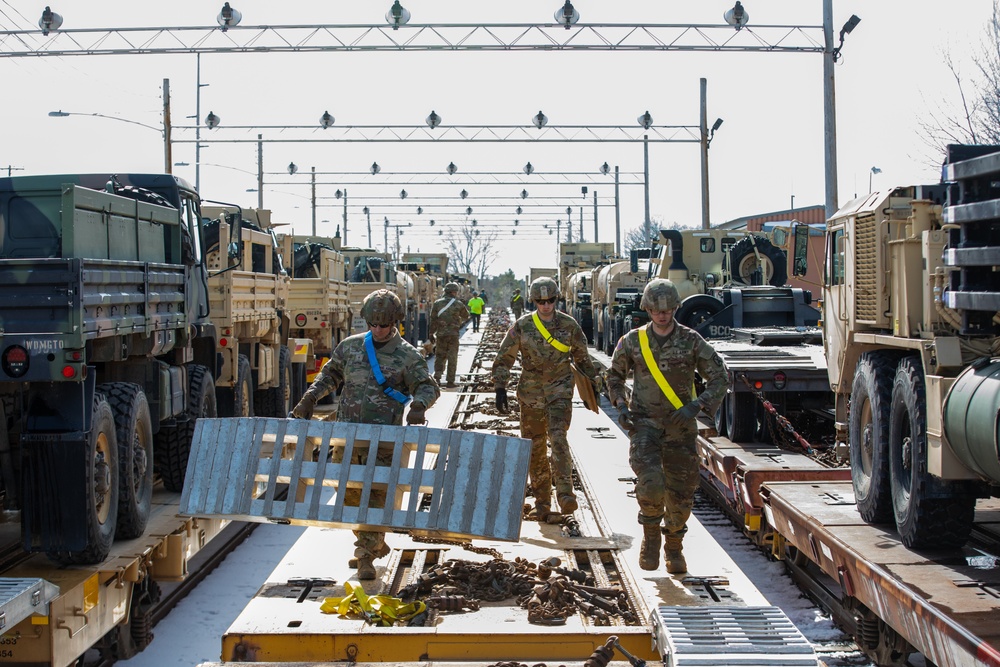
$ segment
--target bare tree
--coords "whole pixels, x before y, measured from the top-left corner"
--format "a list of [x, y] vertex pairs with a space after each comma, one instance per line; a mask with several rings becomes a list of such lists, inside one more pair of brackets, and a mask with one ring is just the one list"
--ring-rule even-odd
[[651, 220], [651, 234], [652, 238], [648, 240], [644, 240], [644, 225], [640, 225], [626, 232], [623, 241], [623, 246], [626, 252], [638, 248], [647, 248], [659, 239], [659, 231], [662, 229], [671, 229], [676, 230], [697, 228], [692, 225], [683, 225], [677, 222], [665, 223], [660, 217], [653, 217]]
[[496, 229], [487, 230], [479, 228], [475, 219], [467, 222], [457, 229], [449, 231], [447, 239], [450, 262], [454, 262], [458, 272], [471, 274], [481, 279], [485, 278], [487, 270], [491, 267], [498, 255], [497, 245], [498, 233]]

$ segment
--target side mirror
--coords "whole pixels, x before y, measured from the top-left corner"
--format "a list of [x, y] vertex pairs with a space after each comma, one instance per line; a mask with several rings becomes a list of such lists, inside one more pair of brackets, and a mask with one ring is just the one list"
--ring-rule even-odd
[[228, 244], [228, 257], [232, 260], [236, 259], [240, 257], [240, 246], [238, 242], [233, 241]]

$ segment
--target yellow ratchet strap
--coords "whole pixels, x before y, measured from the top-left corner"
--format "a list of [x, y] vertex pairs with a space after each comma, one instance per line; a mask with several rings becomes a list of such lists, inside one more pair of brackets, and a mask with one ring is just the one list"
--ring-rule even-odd
[[555, 339], [543, 325], [536, 311], [532, 313], [532, 318], [537, 329], [546, 341], [559, 351], [565, 353], [570, 351], [571, 347]]
[[349, 582], [345, 582], [344, 587], [347, 594], [343, 597], [329, 597], [324, 600], [320, 608], [323, 613], [337, 614], [344, 617], [362, 617], [373, 625], [391, 626], [398, 622], [405, 622], [426, 610], [426, 604], [418, 600], [412, 603], [403, 603], [401, 599], [385, 595], [368, 596], [361, 585], [353, 585]]
[[638, 328], [638, 333], [641, 351], [646, 364], [654, 379], [664, 394], [677, 411], [682, 408], [683, 404], [669, 383], [660, 370], [652, 354], [647, 331], [648, 324]]

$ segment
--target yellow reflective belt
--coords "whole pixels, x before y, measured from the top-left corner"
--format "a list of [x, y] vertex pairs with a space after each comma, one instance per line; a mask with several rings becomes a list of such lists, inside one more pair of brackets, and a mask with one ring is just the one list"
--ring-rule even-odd
[[658, 386], [674, 407], [678, 410], [684, 405], [660, 370], [652, 354], [647, 333], [648, 324], [638, 328], [638, 333], [641, 351], [646, 364]]
[[554, 338], [543, 325], [536, 311], [532, 315], [535, 326], [546, 341], [559, 351], [565, 353], [570, 351], [571, 347], [562, 343]]

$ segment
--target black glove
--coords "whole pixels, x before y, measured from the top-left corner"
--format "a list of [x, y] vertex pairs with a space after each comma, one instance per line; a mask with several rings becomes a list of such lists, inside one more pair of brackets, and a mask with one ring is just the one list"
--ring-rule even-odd
[[697, 401], [693, 401], [685, 405], [670, 415], [669, 419], [672, 424], [681, 425], [691, 421], [696, 418], [701, 409], [700, 405]]
[[506, 414], [509, 412], [509, 408], [506, 389], [504, 388], [496, 388], [496, 395], [495, 404], [498, 411], [502, 414]]
[[425, 415], [425, 411], [426, 409], [423, 403], [418, 401], [411, 402], [409, 411], [407, 415], [407, 424], [412, 425], [419, 425], [426, 422]]
[[618, 422], [626, 431], [630, 431], [635, 428], [630, 411], [625, 403], [621, 402], [618, 406], [619, 412]]
[[316, 402], [316, 398], [310, 394], [306, 393], [302, 397], [298, 403], [289, 414], [289, 418], [310, 419], [312, 418], [313, 413]]

